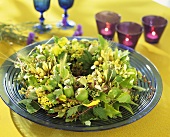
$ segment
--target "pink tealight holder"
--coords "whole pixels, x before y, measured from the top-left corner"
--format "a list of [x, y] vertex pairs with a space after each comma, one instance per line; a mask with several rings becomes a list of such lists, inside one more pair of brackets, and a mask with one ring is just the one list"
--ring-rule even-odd
[[119, 23], [121, 19], [121, 16], [118, 14], [114, 12], [108, 11], [102, 11], [98, 13], [95, 16], [97, 26], [98, 30], [98, 33], [102, 35], [105, 39], [112, 40], [114, 36], [115, 32], [115, 25]]
[[116, 31], [118, 35], [118, 37], [119, 43], [129, 47], [135, 49], [137, 43], [143, 31], [143, 27], [140, 25], [134, 22], [123, 22], [116, 25]]
[[168, 22], [166, 19], [160, 16], [153, 15], [150, 15], [142, 17], [142, 22], [144, 29], [144, 34], [145, 40], [146, 42], [154, 44], [154, 43], [158, 43], [166, 26]]

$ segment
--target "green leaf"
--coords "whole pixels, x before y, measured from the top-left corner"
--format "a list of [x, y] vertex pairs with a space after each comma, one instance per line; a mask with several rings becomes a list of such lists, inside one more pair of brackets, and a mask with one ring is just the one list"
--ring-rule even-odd
[[87, 58], [86, 62], [87, 61], [90, 65], [92, 62], [92, 55], [89, 51], [88, 53], [88, 50], [84, 50], [83, 54], [84, 52], [83, 56]]
[[131, 102], [130, 104], [133, 105], [138, 106], [138, 104], [132, 101]]
[[25, 105], [30, 104], [32, 101], [32, 99], [24, 99], [19, 102], [20, 103], [21, 103]]
[[[102, 68], [103, 70], [107, 70], [108, 69], [108, 63], [107, 62], [103, 62]], [[106, 78], [107, 76], [107, 71], [106, 71], [104, 75], [105, 75]]]
[[60, 37], [54, 36], [54, 37], [54, 41], [57, 45], [59, 38]]
[[78, 106], [74, 106], [74, 107], [69, 108], [67, 112], [67, 117], [69, 117], [77, 113], [78, 111]]
[[113, 79], [114, 79], [116, 75], [116, 71], [107, 67], [109, 66], [105, 63], [104, 65], [103, 63], [104, 74], [106, 81], [113, 81]]
[[92, 63], [92, 57], [91, 53], [86, 50], [84, 50], [82, 56], [76, 60], [80, 61], [78, 62], [83, 62], [84, 66], [86, 62], [88, 65]]
[[94, 61], [93, 61], [91, 53], [86, 50], [84, 50], [82, 56], [81, 57], [77, 59], [77, 61], [83, 63], [82, 65], [84, 70], [86, 70], [86, 73], [83, 75], [88, 74], [92, 72], [91, 67], [93, 65]]
[[57, 96], [55, 97], [57, 98], [61, 95], [63, 94], [63, 90], [61, 89], [57, 89], [52, 93]]
[[131, 95], [130, 97], [129, 93], [125, 92], [123, 93], [121, 93], [119, 97], [118, 95], [118, 98], [116, 100], [120, 103], [131, 103]]
[[101, 36], [99, 33], [98, 38], [100, 44], [100, 48], [99, 46], [100, 50], [101, 50], [105, 49], [107, 44], [106, 43], [106, 39], [104, 39], [102, 35]]
[[53, 78], [58, 84], [60, 81], [60, 77], [58, 73], [55, 73]]
[[133, 86], [134, 79], [132, 78], [128, 78], [126, 79], [119, 84], [124, 88], [126, 88], [131, 89]]
[[119, 76], [116, 76], [115, 80], [119, 83], [120, 83], [124, 80], [123, 79], [122, 77], [118, 75]]
[[40, 108], [40, 106], [38, 105], [39, 104], [33, 101], [31, 100], [33, 99], [24, 99], [19, 102], [20, 103], [21, 103], [25, 105], [28, 112], [32, 114], [33, 113], [37, 112]]
[[70, 75], [68, 69], [64, 68], [60, 71], [60, 75], [64, 80], [68, 78], [69, 78]]
[[49, 78], [51, 79], [48, 79], [46, 84], [47, 84], [53, 87], [54, 89], [56, 87], [58, 82], [53, 78]]
[[131, 53], [127, 50], [126, 50], [122, 52], [120, 56], [120, 59], [126, 56], [128, 56], [129, 53]]
[[65, 112], [62, 111], [59, 111], [57, 117], [62, 118], [65, 114], [67, 112], [63, 111]]
[[93, 114], [97, 117], [98, 117], [103, 120], [107, 120], [108, 119], [105, 109], [102, 107], [94, 107], [93, 110]]
[[63, 53], [60, 58], [60, 67], [59, 72], [60, 70], [60, 75], [64, 80], [68, 78], [69, 78], [70, 74], [69, 76], [69, 71], [66, 67], [67, 55], [67, 53]]
[[132, 75], [130, 76], [136, 77], [137, 76], [137, 72], [135, 68], [130, 68], [128, 69], [127, 70], [127, 74]]
[[110, 101], [107, 97], [106, 93], [102, 92], [100, 92], [100, 96], [96, 97], [96, 99], [98, 99], [106, 103], [110, 102]]
[[72, 122], [77, 119], [71, 118], [67, 118], [66, 117], [65, 122]]
[[105, 110], [107, 115], [111, 118], [116, 118], [117, 116], [121, 117], [122, 116], [120, 111], [117, 110], [112, 106], [108, 104], [105, 104]]
[[46, 90], [50, 92], [55, 89], [54, 88], [54, 87], [50, 85], [41, 85], [42, 89], [45, 90]]
[[119, 107], [122, 107], [129, 111], [132, 115], [134, 114], [130, 104], [126, 103], [115, 103], [114, 106], [116, 108], [119, 110]]
[[80, 83], [86, 87], [87, 83], [87, 81], [86, 77], [80, 77], [78, 80]]
[[114, 87], [108, 92], [108, 97], [111, 97], [109, 98], [114, 99], [118, 97], [123, 91], [118, 88]]
[[83, 123], [86, 121], [87, 121], [91, 120], [95, 118], [93, 114], [93, 110], [83, 106], [79, 107], [80, 110], [78, 110], [82, 112], [83, 113], [79, 116], [79, 120]]
[[60, 70], [60, 75], [64, 80], [68, 78], [69, 76], [69, 72], [67, 68], [66, 68], [67, 54], [68, 53], [63, 53], [62, 55], [61, 53], [60, 62], [60, 67], [59, 72]]
[[96, 50], [98, 50], [98, 46], [96, 45], [92, 45], [92, 43], [89, 47], [88, 51], [92, 54], [95, 53]]
[[37, 112], [38, 110], [33, 107], [29, 104], [25, 106], [27, 107], [26, 108], [28, 112], [32, 114], [33, 113]]
[[111, 69], [107, 67], [107, 70], [104, 70], [104, 74], [106, 81], [110, 81], [109, 80], [111, 76], [111, 72], [112, 73]]
[[34, 77], [36, 76], [30, 76], [28, 79], [29, 86], [37, 86], [38, 84], [37, 78]]
[[48, 78], [44, 78], [40, 83], [40, 85], [43, 85], [47, 82]]
[[115, 48], [114, 51], [114, 56], [115, 60], [118, 59], [118, 48]]
[[27, 98], [34, 100], [36, 100], [38, 98], [36, 93], [35, 90], [35, 89], [32, 90], [30, 90], [28, 95], [27, 93]]
[[51, 93], [47, 95], [47, 97], [51, 103], [52, 102], [54, 104], [58, 103], [57, 102], [56, 99], [56, 95], [55, 95], [52, 93]]
[[116, 75], [116, 71], [112, 69], [111, 71], [111, 75], [109, 79], [109, 81], [113, 81], [113, 79], [114, 79]]

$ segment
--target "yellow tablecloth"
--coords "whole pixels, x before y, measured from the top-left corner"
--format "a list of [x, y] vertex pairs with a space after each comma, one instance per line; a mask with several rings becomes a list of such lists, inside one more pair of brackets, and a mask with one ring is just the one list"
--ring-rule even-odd
[[[140, 38], [137, 45], [136, 50], [149, 59], [158, 69], [162, 78], [163, 82], [163, 91], [162, 96], [159, 102], [155, 108], [148, 114], [139, 120], [133, 123], [119, 128], [98, 132], [90, 132], [86, 133], [82, 132], [77, 132], [65, 131], [44, 127], [36, 124], [23, 118], [9, 109], [0, 98], [0, 137], [48, 137], [87, 137], [85, 136], [91, 137], [95, 136], [102, 137], [164, 137], [170, 137], [170, 120], [169, 116], [170, 112], [170, 91], [170, 62], [169, 64], [170, 57], [170, 38], [169, 40], [170, 32], [170, 24], [168, 24], [159, 43], [154, 45], [149, 44], [145, 42], [143, 35]], [[142, 16], [147, 15], [159, 15], [164, 17], [170, 22], [170, 9], [156, 3], [151, 0], [105, 0], [107, 1], [99, 0], [76, 0], [72, 8], [68, 10], [69, 15], [69, 19], [74, 20], [77, 24], [81, 24], [83, 27], [83, 36], [97, 37], [97, 32], [96, 23], [94, 17], [95, 13], [104, 10], [108, 10], [113, 11], [119, 13], [122, 17], [121, 21], [133, 21], [141, 24], [141, 20]], [[32, 0], [0, 0], [0, 22], [13, 23], [38, 22], [39, 14], [34, 8]], [[62, 36], [72, 36], [75, 30], [60, 30], [55, 27], [56, 22], [61, 19], [61, 15], [63, 11], [59, 6], [57, 0], [51, 0], [51, 5], [49, 10], [45, 14], [45, 23], [53, 24], [53, 29], [50, 33], [46, 34], [37, 35], [39, 41], [51, 38], [53, 35]], [[15, 45], [9, 46], [7, 42], [0, 42], [0, 52], [8, 56], [12, 54], [16, 51], [20, 49], [25, 46]], [[118, 42], [116, 34], [115, 36], [114, 41]], [[1, 59], [0, 64], [5, 60]]]

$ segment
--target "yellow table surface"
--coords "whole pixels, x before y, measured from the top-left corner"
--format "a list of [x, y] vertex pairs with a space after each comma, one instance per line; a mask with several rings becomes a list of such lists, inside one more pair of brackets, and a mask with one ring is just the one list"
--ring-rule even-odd
[[[163, 84], [163, 89], [162, 96], [159, 102], [153, 110], [148, 114], [139, 120], [128, 125], [118, 128], [104, 131], [96, 132], [75, 132], [53, 129], [38, 125], [30, 121], [23, 118], [9, 109], [0, 98], [0, 137], [48, 137], [91, 137], [95, 136], [102, 137], [170, 137], [170, 62], [169, 64], [170, 56], [170, 24], [168, 24], [158, 44], [153, 45], [145, 42], [143, 34], [140, 38], [137, 45], [136, 50], [137, 51], [146, 57], [156, 66], [159, 71], [162, 78]], [[76, 0], [72, 8], [68, 10], [69, 15], [69, 19], [74, 20], [77, 24], [81, 24], [83, 27], [83, 36], [97, 37], [97, 30], [96, 23], [94, 17], [95, 13], [104, 10], [108, 10], [116, 12], [122, 16], [121, 21], [133, 21], [141, 24], [141, 20], [142, 16], [147, 15], [159, 15], [165, 17], [170, 23], [170, 9], [156, 3], [151, 0], [84, 0]], [[32, 0], [0, 0], [0, 22], [11, 23], [38, 22], [39, 14], [34, 8]], [[74, 29], [70, 30], [60, 30], [55, 27], [57, 21], [60, 21], [63, 10], [59, 6], [57, 0], [51, 0], [51, 5], [49, 10], [44, 14], [45, 22], [53, 25], [53, 29], [50, 33], [46, 34], [36, 34], [38, 37], [37, 41], [45, 40], [50, 38], [54, 35], [60, 36], [72, 36], [74, 32]], [[13, 44], [15, 45], [11, 46], [6, 42], [0, 42], [0, 52], [8, 56], [12, 54], [16, 51], [20, 49], [25, 46]], [[114, 41], [118, 42], [116, 33], [115, 35]], [[4, 60], [5, 59], [0, 59], [0, 65]]]

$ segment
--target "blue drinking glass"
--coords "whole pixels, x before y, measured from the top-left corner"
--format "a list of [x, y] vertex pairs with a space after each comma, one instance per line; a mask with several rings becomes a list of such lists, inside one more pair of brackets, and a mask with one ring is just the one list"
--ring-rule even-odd
[[50, 5], [50, 0], [33, 0], [34, 6], [35, 9], [39, 12], [40, 12], [41, 15], [39, 19], [40, 23], [34, 25], [34, 28], [35, 32], [42, 33], [44, 33], [51, 30], [52, 28], [52, 26], [48, 24], [44, 24], [45, 17], [44, 19], [43, 13], [49, 9]]
[[59, 6], [64, 9], [64, 14], [62, 16], [62, 21], [60, 21], [57, 23], [57, 27], [63, 29], [68, 29], [72, 28], [76, 25], [74, 21], [66, 19], [68, 18], [68, 15], [67, 10], [73, 6], [74, 0], [58, 0]]

